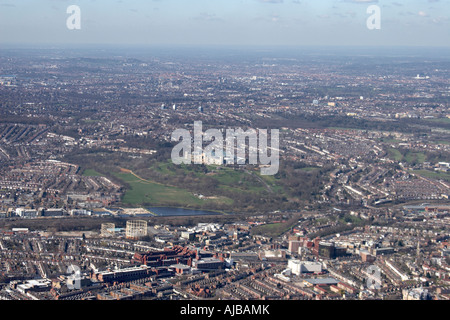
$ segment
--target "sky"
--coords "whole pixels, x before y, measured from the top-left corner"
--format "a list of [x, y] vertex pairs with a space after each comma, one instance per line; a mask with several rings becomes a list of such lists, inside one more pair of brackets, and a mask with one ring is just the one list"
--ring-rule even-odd
[[[337, 46], [450, 46], [450, 0], [0, 0], [0, 44], [67, 44], [168, 45], [267, 45], [320, 46], [326, 45]], [[366, 12], [370, 5], [376, 5], [381, 9], [380, 17], [381, 29], [370, 30], [366, 23], [371, 15]], [[77, 5], [80, 9], [80, 29], [70, 30], [65, 21], [72, 15], [67, 13], [67, 8], [71, 5]]]

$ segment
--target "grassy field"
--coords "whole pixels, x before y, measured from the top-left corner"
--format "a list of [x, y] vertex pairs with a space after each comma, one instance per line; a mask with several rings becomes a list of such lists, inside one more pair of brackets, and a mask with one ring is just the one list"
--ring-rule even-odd
[[298, 217], [294, 217], [285, 222], [267, 224], [258, 226], [253, 228], [251, 232], [253, 234], [263, 235], [273, 237], [277, 237], [287, 232], [292, 228], [296, 226], [298, 222]]
[[[171, 171], [171, 166], [174, 166], [171, 161], [166, 162], [158, 163], [150, 167], [149, 169], [160, 173], [164, 175], [175, 176], [176, 174], [177, 173], [172, 170]], [[191, 172], [191, 171], [187, 165], [182, 164], [177, 166], [178, 169], [182, 169], [185, 173]]]
[[173, 187], [169, 187], [164, 185], [145, 180], [140, 179], [130, 173], [115, 173], [116, 177], [130, 185], [130, 189], [125, 194], [122, 200], [123, 204], [136, 205], [146, 203], [150, 203], [153, 205], [167, 205], [175, 203], [184, 203], [187, 205], [200, 205], [204, 202], [191, 193], [184, 190]]
[[152, 169], [163, 174], [171, 175], [175, 174], [168, 168], [170, 164], [171, 163], [167, 162], [165, 163], [159, 163], [156, 165], [152, 167]]
[[301, 169], [301, 170], [308, 172], [314, 171], [320, 169], [316, 167], [306, 167]]
[[255, 228], [251, 231], [257, 234], [259, 234], [267, 236], [276, 237], [281, 235], [285, 232], [289, 230], [291, 226], [285, 223], [277, 223], [273, 224], [268, 224], [255, 227]]
[[436, 118], [434, 119], [426, 119], [426, 121], [434, 122], [443, 123], [450, 124], [450, 118]]
[[129, 172], [114, 173], [114, 175], [121, 180], [127, 183], [130, 187], [126, 192], [122, 200], [123, 204], [134, 205], [140, 205], [147, 203], [156, 206], [174, 205], [175, 204], [181, 205], [185, 207], [199, 207], [206, 203], [210, 202], [228, 204], [233, 204], [232, 200], [221, 196], [205, 199], [200, 199], [191, 192], [183, 189], [165, 185], [143, 179]]
[[439, 140], [437, 141], [431, 141], [431, 143], [436, 144], [450, 145], [450, 141]]
[[232, 170], [227, 168], [223, 168], [222, 170], [218, 170], [217, 173], [212, 176], [215, 180], [217, 180], [220, 185], [236, 186], [243, 182], [243, 173], [241, 172]]
[[165, 206], [225, 211], [230, 212], [245, 212], [257, 207], [263, 210], [278, 210], [280, 205], [288, 206], [292, 203], [287, 201], [288, 196], [284, 181], [272, 176], [260, 176], [260, 169], [251, 166], [239, 168], [220, 166], [188, 165], [175, 165], [170, 161], [159, 161], [155, 159], [130, 159], [119, 154], [111, 153], [106, 156], [104, 152], [77, 154], [70, 157], [66, 161], [78, 164], [84, 169], [83, 176], [106, 176], [124, 187], [121, 203], [125, 206]]
[[412, 173], [417, 174], [426, 178], [439, 179], [446, 180], [444, 181], [450, 182], [450, 173], [432, 171], [426, 170], [416, 170], [414, 171], [409, 171]]
[[278, 194], [287, 195], [284, 189], [280, 184], [277, 178], [273, 175], [261, 175], [258, 171], [256, 174], [269, 185], [272, 191]]
[[403, 159], [403, 155], [397, 150], [393, 148], [389, 148], [388, 150], [389, 156], [395, 160], [396, 161], [401, 161]]
[[420, 163], [422, 163], [426, 161], [426, 156], [424, 153], [418, 152], [408, 152], [406, 156], [405, 155], [405, 160], [409, 163], [415, 162]]
[[396, 149], [392, 148], [389, 148], [388, 151], [390, 157], [396, 161], [402, 162], [414, 163], [414, 162], [418, 163], [422, 163], [426, 161], [427, 159], [426, 155], [424, 153], [420, 152], [408, 152], [404, 157], [401, 152]]
[[402, 141], [394, 138], [382, 137], [384, 138], [377, 139], [381, 142], [393, 144], [399, 143]]
[[364, 221], [363, 220], [355, 216], [349, 215], [351, 214], [346, 214], [345, 216], [340, 219], [339, 219], [341, 223], [350, 223], [359, 225], [360, 224]]
[[83, 176], [94, 177], [96, 177], [105, 176], [100, 173], [92, 169], [88, 169], [83, 172]]
[[[249, 198], [261, 197], [262, 193], [276, 196], [286, 194], [282, 184], [273, 176], [261, 176], [259, 170], [236, 170], [230, 167], [212, 166], [203, 167], [190, 165], [182, 165], [174, 167], [169, 161], [161, 163], [153, 163], [148, 169], [140, 170], [139, 174], [122, 168], [120, 172], [114, 173], [114, 176], [128, 185], [127, 189], [122, 199], [124, 205], [138, 206], [144, 204], [150, 204], [156, 206], [176, 206], [188, 208], [205, 208], [217, 206], [225, 210], [226, 207], [233, 208], [237, 201], [235, 197], [244, 195]], [[208, 178], [209, 184], [213, 180], [213, 188], [208, 190], [213, 191], [200, 198], [194, 194], [203, 192], [187, 187], [177, 187], [177, 176], [187, 176], [201, 186]], [[157, 181], [147, 174], [146, 170], [150, 170], [158, 173], [168, 178]]]

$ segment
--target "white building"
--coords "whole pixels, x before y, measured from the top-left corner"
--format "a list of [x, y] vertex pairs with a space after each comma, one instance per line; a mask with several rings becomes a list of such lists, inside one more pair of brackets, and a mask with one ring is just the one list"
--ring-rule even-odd
[[420, 288], [415, 288], [410, 290], [406, 289], [403, 289], [402, 292], [403, 296], [403, 300], [431, 300], [431, 296], [427, 289]]
[[38, 214], [37, 210], [21, 208], [16, 208], [16, 215], [20, 217], [37, 217], [38, 215]]
[[302, 261], [294, 259], [292, 259], [288, 261], [288, 269], [290, 269], [294, 275], [299, 275], [302, 273], [318, 273], [322, 272], [322, 264], [319, 262]]
[[27, 294], [30, 291], [44, 291], [49, 290], [51, 285], [51, 281], [47, 279], [36, 279], [34, 280], [26, 280], [24, 283], [17, 285], [17, 290], [23, 294]]
[[87, 210], [81, 209], [74, 209], [70, 211], [70, 215], [73, 216], [91, 216], [92, 214], [92, 212]]

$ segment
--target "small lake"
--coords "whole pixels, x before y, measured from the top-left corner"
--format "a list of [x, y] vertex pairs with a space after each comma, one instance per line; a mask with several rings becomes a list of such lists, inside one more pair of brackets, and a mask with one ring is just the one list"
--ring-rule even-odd
[[192, 216], [213, 215], [223, 215], [220, 213], [216, 212], [199, 210], [187, 209], [178, 208], [160, 207], [151, 207], [146, 209], [150, 211], [158, 216]]

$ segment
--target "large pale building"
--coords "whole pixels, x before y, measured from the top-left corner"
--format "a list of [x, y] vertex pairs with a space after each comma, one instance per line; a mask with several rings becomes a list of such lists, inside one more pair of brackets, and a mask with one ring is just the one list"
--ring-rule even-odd
[[299, 275], [302, 273], [318, 273], [322, 272], [322, 264], [319, 262], [302, 261], [294, 259], [292, 259], [288, 261], [288, 269], [290, 269], [294, 275]]

